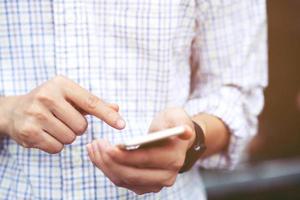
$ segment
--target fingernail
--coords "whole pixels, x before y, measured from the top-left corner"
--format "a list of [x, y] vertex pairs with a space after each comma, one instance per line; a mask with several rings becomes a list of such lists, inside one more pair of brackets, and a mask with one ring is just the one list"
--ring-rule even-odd
[[124, 128], [125, 126], [125, 121], [121, 119], [120, 118], [117, 122], [117, 127], [120, 128]]
[[86, 147], [87, 147], [87, 151], [88, 155], [92, 158], [94, 157], [94, 153], [92, 149], [92, 145], [91, 144], [87, 144]]
[[98, 151], [97, 144], [98, 143], [94, 142], [92, 144], [92, 148], [94, 152], [97, 152]]
[[101, 150], [103, 149], [103, 141], [99, 142], [101, 141], [97, 142], [97, 145], [100, 151]]
[[88, 150], [91, 150], [91, 144], [87, 144], [86, 147]]

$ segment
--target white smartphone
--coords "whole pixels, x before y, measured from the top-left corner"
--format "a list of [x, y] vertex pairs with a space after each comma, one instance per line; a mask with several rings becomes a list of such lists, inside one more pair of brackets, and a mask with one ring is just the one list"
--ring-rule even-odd
[[124, 143], [116, 145], [119, 147], [119, 148], [129, 150], [134, 150], [146, 145], [147, 145], [163, 140], [167, 138], [180, 135], [184, 133], [185, 131], [185, 130], [184, 126], [178, 126], [173, 128], [162, 130], [163, 131], [153, 132], [151, 133], [146, 135], [137, 137], [132, 139], [126, 140]]

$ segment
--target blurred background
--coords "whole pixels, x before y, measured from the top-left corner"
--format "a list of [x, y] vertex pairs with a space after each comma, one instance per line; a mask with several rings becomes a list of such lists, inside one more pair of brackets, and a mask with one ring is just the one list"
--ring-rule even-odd
[[270, 0], [267, 2], [268, 20], [269, 69], [269, 85], [265, 92], [265, 107], [263, 112], [260, 117], [260, 123], [259, 132], [250, 145], [248, 149], [249, 157], [238, 169], [232, 172], [224, 172], [220, 171], [216, 172], [206, 171], [200, 172], [203, 174], [208, 194], [208, 199], [247, 199], [300, 199], [300, 0]]

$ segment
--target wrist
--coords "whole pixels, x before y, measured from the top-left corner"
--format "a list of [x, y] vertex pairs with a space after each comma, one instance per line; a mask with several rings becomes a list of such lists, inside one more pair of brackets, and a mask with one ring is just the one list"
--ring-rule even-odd
[[186, 155], [184, 163], [182, 167], [179, 172], [182, 173], [189, 170], [200, 157], [205, 151], [206, 149], [205, 141], [205, 137], [203, 129], [194, 121], [192, 121], [194, 128], [194, 134], [195, 136], [193, 140], [191, 145], [186, 152]]

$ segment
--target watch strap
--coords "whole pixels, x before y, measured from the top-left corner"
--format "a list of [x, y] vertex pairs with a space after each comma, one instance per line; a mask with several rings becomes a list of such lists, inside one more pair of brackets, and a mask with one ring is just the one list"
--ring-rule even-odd
[[188, 150], [186, 154], [185, 160], [183, 165], [179, 172], [180, 173], [182, 173], [188, 171], [194, 164], [198, 159], [204, 152], [206, 149], [205, 141], [205, 137], [203, 129], [195, 122], [193, 120], [193, 123], [195, 131], [195, 139], [192, 145]]

